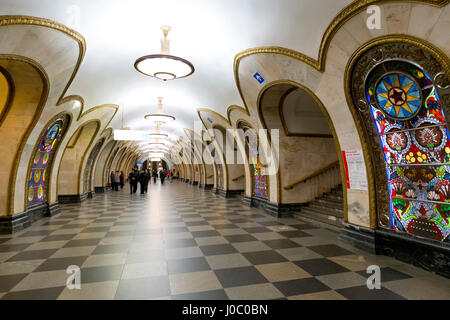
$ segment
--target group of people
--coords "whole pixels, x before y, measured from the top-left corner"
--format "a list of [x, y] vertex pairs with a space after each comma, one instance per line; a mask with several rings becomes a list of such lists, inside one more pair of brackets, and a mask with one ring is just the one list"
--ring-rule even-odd
[[124, 175], [123, 171], [115, 171], [117, 172], [111, 171], [110, 178], [111, 185], [111, 189], [117, 191], [119, 190], [119, 185], [121, 189], [122, 189], [124, 185]]
[[156, 184], [156, 179], [159, 177], [161, 181], [161, 184], [163, 184], [166, 177], [170, 180], [173, 177], [174, 171], [166, 170], [160, 170], [158, 175], [157, 169], [151, 170], [147, 169], [143, 169], [139, 171], [138, 167], [134, 167], [128, 176], [128, 180], [130, 184], [130, 194], [137, 192], [137, 185], [139, 181], [140, 187], [140, 193], [142, 194], [147, 193], [148, 189], [148, 185], [153, 177], [153, 183]]

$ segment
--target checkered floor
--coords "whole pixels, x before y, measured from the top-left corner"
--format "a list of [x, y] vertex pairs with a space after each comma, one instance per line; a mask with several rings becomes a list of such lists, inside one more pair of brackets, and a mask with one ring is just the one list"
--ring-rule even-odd
[[[339, 241], [336, 232], [315, 226], [293, 218], [275, 219], [260, 210], [241, 205], [240, 199], [227, 199], [185, 183], [175, 182], [149, 186], [149, 195], [130, 194], [127, 186], [123, 191], [100, 194], [80, 205], [64, 205], [59, 215], [41, 220], [19, 234], [0, 236], [0, 299], [278, 299], [450, 299], [450, 280], [387, 257], [368, 254]], [[370, 291], [366, 285], [366, 267], [374, 264], [381, 267], [382, 289]], [[68, 275], [65, 270], [72, 265], [81, 267], [81, 289], [69, 290], [66, 286]]]

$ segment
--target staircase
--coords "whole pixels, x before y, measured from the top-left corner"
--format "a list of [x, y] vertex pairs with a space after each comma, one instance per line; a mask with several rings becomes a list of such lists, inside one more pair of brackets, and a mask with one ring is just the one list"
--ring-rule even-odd
[[311, 202], [309, 202], [306, 206], [302, 207], [300, 211], [293, 213], [294, 217], [300, 218], [308, 220], [312, 220], [337, 227], [343, 227], [343, 221], [344, 215], [343, 209], [344, 205], [342, 184], [337, 186], [337, 187], [317, 198]]

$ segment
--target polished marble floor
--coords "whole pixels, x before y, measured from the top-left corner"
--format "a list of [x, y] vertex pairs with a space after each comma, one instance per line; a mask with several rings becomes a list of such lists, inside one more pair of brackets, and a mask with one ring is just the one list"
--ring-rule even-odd
[[[450, 280], [388, 257], [368, 254], [338, 240], [336, 232], [291, 218], [275, 219], [260, 210], [241, 205], [240, 199], [226, 199], [197, 187], [181, 182], [149, 185], [149, 194], [130, 194], [127, 186], [122, 191], [96, 195], [82, 204], [64, 205], [59, 215], [38, 221], [32, 227], [13, 235], [0, 235], [0, 299], [294, 299], [450, 299]], [[381, 289], [369, 290], [366, 285], [368, 275], [365, 271], [369, 265], [378, 265], [381, 269]], [[69, 266], [80, 266], [81, 288], [70, 290], [65, 286], [69, 275], [66, 271]]]

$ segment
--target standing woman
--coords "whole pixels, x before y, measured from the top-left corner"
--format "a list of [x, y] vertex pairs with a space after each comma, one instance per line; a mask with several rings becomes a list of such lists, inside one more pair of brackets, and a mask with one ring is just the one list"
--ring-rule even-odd
[[120, 173], [120, 188], [123, 189], [124, 183], [124, 174], [122, 170]]

